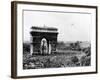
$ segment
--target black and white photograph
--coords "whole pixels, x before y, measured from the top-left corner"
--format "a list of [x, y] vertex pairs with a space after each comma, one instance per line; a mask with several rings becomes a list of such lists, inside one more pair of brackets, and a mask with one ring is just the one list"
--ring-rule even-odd
[[23, 2], [17, 2], [16, 4], [17, 6], [16, 11], [16, 17], [17, 37], [17, 51], [16, 55], [17, 55], [15, 62], [17, 61], [16, 65], [18, 66], [14, 68], [16, 68], [17, 76], [37, 76], [48, 75], [67, 74], [96, 73], [97, 71], [97, 45], [97, 32], [96, 34], [97, 26], [97, 13], [96, 15], [97, 7], [95, 6], [88, 6], [74, 5], [54, 4], [39, 3]]
[[91, 66], [91, 14], [89, 13], [68, 12], [42, 11], [38, 11], [24, 10], [23, 13], [23, 52], [23, 69], [33, 69], [46, 68], [50, 68], [69, 67], [78, 67], [87, 66]]

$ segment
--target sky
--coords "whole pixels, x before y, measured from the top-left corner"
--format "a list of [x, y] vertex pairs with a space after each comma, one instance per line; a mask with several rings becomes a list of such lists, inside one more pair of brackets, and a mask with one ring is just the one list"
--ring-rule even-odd
[[23, 14], [23, 29], [24, 41], [30, 41], [30, 35], [31, 27], [34, 26], [38, 26], [43, 27], [45, 24], [45, 26], [58, 28], [58, 33], [59, 31], [58, 37], [58, 41], [90, 41], [91, 39], [91, 14], [87, 13], [88, 14], [84, 13], [79, 13], [63, 12], [65, 13], [61, 12], [52, 12], [36, 11], [24, 11]]

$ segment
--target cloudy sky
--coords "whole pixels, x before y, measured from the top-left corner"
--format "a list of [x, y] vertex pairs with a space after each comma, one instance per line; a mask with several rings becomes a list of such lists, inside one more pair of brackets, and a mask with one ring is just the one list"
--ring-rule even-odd
[[33, 26], [41, 26], [43, 27], [45, 25], [49, 27], [54, 27], [58, 28], [58, 33], [59, 31], [58, 37], [58, 41], [90, 41], [91, 39], [91, 35], [90, 37], [91, 31], [91, 14], [85, 13], [86, 14], [82, 13], [74, 13], [68, 12], [64, 13], [58, 12], [52, 12], [36, 11], [24, 11], [23, 16], [23, 27], [24, 41], [30, 41], [30, 33], [29, 33], [31, 29], [29, 29]]

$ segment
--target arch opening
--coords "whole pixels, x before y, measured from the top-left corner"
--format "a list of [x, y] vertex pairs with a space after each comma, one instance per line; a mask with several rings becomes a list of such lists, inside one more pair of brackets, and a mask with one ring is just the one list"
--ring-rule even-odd
[[40, 50], [41, 54], [48, 54], [48, 43], [46, 38], [42, 38], [41, 43]]

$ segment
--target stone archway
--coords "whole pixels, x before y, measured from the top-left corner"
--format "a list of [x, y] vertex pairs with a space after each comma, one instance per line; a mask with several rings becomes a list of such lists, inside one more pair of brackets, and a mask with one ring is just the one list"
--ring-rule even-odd
[[[30, 48], [31, 46], [31, 52], [29, 52], [33, 55], [34, 54], [52, 54], [56, 53], [57, 38], [58, 33], [58, 29], [53, 27], [44, 27], [32, 26], [30, 34], [31, 34], [31, 39], [32, 37], [31, 41], [30, 46], [31, 44]], [[43, 41], [46, 48], [44, 49], [43, 49], [42, 45], [43, 47]]]

